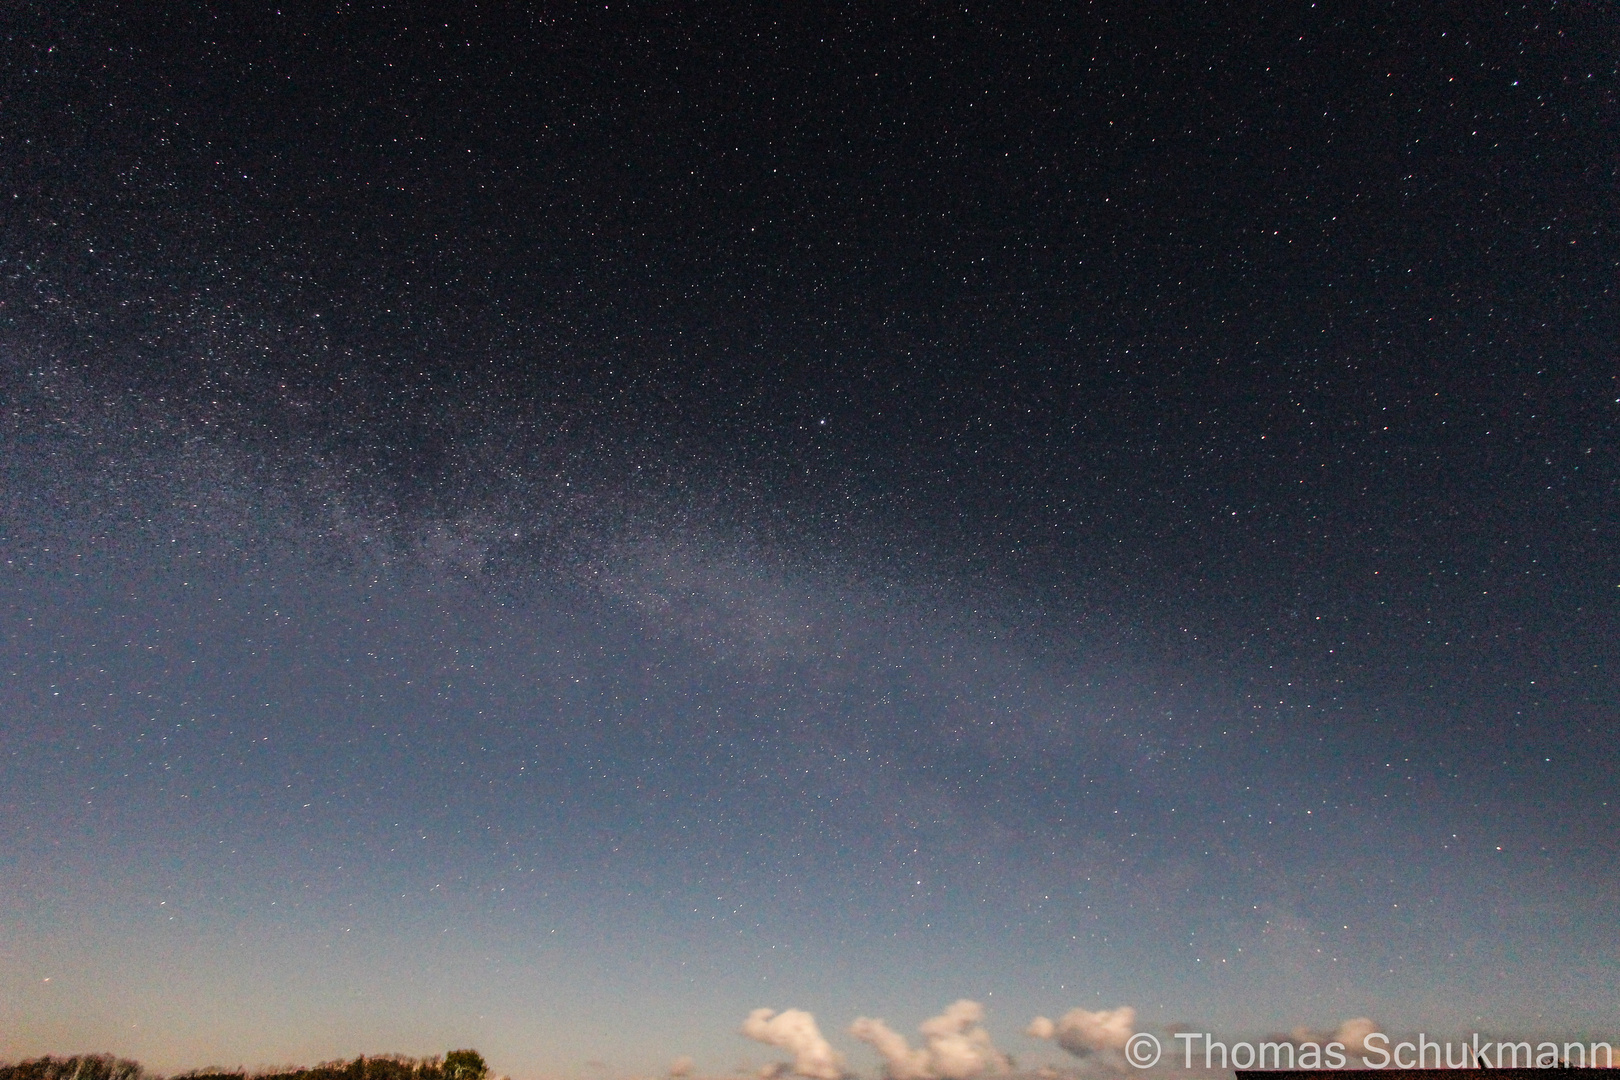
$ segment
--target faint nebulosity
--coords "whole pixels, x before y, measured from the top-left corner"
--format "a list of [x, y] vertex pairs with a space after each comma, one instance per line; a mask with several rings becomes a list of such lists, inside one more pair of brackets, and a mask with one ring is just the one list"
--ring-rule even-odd
[[1118, 1076], [1132, 1033], [1199, 1030], [1355, 1044], [1373, 1031], [1615, 1040], [1620, 572], [1616, 21], [1604, 5], [892, 6], [144, 5], [16, 4], [0, 17], [0, 581], [0, 1059], [108, 1052], [165, 1072], [476, 1048], [516, 1080], [783, 1075], [951, 1080], [1040, 1072]]

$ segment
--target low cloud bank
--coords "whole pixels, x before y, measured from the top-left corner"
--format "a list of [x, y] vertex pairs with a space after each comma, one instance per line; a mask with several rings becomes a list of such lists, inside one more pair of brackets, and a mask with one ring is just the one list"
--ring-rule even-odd
[[979, 1003], [962, 998], [918, 1027], [925, 1043], [914, 1050], [905, 1038], [880, 1019], [860, 1017], [849, 1027], [850, 1034], [873, 1047], [883, 1059], [888, 1080], [967, 1080], [986, 1075], [1005, 1075], [1012, 1070], [1012, 1060], [995, 1047], [988, 1033], [981, 1025], [984, 1010]]
[[[813, 1015], [807, 1011], [791, 1008], [779, 1013], [769, 1008], [758, 1008], [751, 1012], [740, 1031], [749, 1038], [793, 1053], [792, 1073], [813, 1080], [841, 1080], [846, 1075], [844, 1059], [827, 1041], [820, 1032]], [[764, 1075], [779, 1075], [782, 1067], [768, 1067]]]
[[1038, 1015], [1025, 1030], [1032, 1037], [1051, 1040], [1076, 1057], [1086, 1057], [1097, 1052], [1122, 1052], [1135, 1029], [1136, 1010], [1128, 1006], [1093, 1012], [1075, 1007], [1055, 1021]]

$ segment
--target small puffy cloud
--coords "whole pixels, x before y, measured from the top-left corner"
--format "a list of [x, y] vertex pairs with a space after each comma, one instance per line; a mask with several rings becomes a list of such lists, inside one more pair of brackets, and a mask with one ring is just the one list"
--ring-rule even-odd
[[[759, 1008], [752, 1011], [740, 1030], [742, 1034], [757, 1041], [789, 1051], [795, 1055], [791, 1072], [811, 1080], [842, 1080], [845, 1074], [843, 1057], [822, 1036], [812, 1014], [804, 1010], [790, 1008], [779, 1013], [769, 1008]], [[775, 1070], [770, 1076], [781, 1076], [781, 1067], [766, 1067]]]
[[912, 1049], [904, 1036], [890, 1029], [882, 1019], [860, 1017], [850, 1026], [849, 1033], [872, 1046], [884, 1061], [886, 1074], [889, 1080], [931, 1080], [927, 1049]]
[[1292, 1040], [1297, 1043], [1312, 1042], [1323, 1044], [1330, 1042], [1341, 1042], [1349, 1054], [1358, 1054], [1364, 1052], [1364, 1039], [1379, 1028], [1370, 1018], [1360, 1017], [1343, 1021], [1332, 1033], [1316, 1032], [1304, 1027], [1295, 1028], [1291, 1033]]
[[1056, 1021], [1038, 1015], [1026, 1029], [1026, 1034], [1036, 1038], [1052, 1040], [1071, 1054], [1081, 1058], [1100, 1051], [1122, 1052], [1134, 1029], [1136, 1013], [1133, 1007], [1123, 1006], [1113, 1009], [1093, 1012], [1080, 1008], [1071, 1009]]
[[926, 1021], [918, 1028], [925, 1038], [933, 1062], [935, 1074], [947, 1080], [966, 1080], [984, 1073], [1000, 1075], [1011, 1071], [1011, 1061], [992, 1044], [989, 1034], [979, 1023], [983, 1017], [983, 1009], [978, 1003], [963, 999], [952, 1004], [940, 1015]]
[[687, 1055], [681, 1055], [673, 1060], [668, 1069], [668, 1076], [674, 1080], [682, 1080], [693, 1075], [695, 1068], [695, 1062], [693, 1058]]
[[1332, 1036], [1333, 1041], [1343, 1042], [1350, 1053], [1361, 1053], [1364, 1049], [1364, 1039], [1379, 1028], [1370, 1018], [1362, 1017], [1346, 1020], [1342, 1022]]
[[921, 1047], [913, 1049], [904, 1037], [888, 1027], [883, 1020], [860, 1017], [851, 1026], [850, 1033], [873, 1047], [883, 1059], [888, 1080], [968, 1080], [985, 1075], [1002, 1075], [1011, 1071], [1012, 1064], [1009, 1058], [995, 1047], [987, 1031], [980, 1024], [984, 1011], [978, 1003], [964, 999], [954, 1003], [938, 1016], [929, 1019], [918, 1027], [925, 1041]]

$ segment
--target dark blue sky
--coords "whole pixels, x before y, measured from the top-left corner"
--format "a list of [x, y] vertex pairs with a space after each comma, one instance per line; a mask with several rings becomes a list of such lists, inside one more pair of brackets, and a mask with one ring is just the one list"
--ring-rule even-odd
[[1614, 19], [1601, 6], [1300, 8], [1100, 5], [1043, 13], [928, 4], [867, 14], [738, 8], [222, 7], [193, 15], [91, 3], [21, 7], [3, 16], [4, 148], [0, 217], [0, 852], [0, 1056], [111, 1049], [165, 1070], [475, 1046], [517, 1078], [652, 1075], [687, 1054], [703, 1076], [776, 1060], [738, 1030], [753, 1008], [807, 1008], [858, 1074], [881, 1064], [846, 1028], [877, 1015], [904, 1033], [964, 996], [1019, 1065], [1102, 1068], [1023, 1032], [1033, 1016], [1130, 1006], [1142, 1031], [1189, 1023], [1243, 1036], [1368, 1016], [1392, 1031], [1615, 1034], [1617, 602]]

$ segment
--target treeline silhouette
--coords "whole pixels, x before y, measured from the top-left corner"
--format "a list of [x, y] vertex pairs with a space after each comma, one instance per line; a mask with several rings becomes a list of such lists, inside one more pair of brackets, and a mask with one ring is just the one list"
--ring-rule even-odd
[[[474, 1050], [454, 1050], [443, 1056], [417, 1059], [398, 1055], [384, 1055], [326, 1062], [314, 1066], [262, 1070], [251, 1073], [242, 1068], [230, 1069], [211, 1067], [178, 1074], [167, 1080], [489, 1080], [489, 1070], [483, 1058]], [[39, 1058], [14, 1064], [0, 1064], [0, 1080], [165, 1080], [134, 1061], [103, 1054]]]

